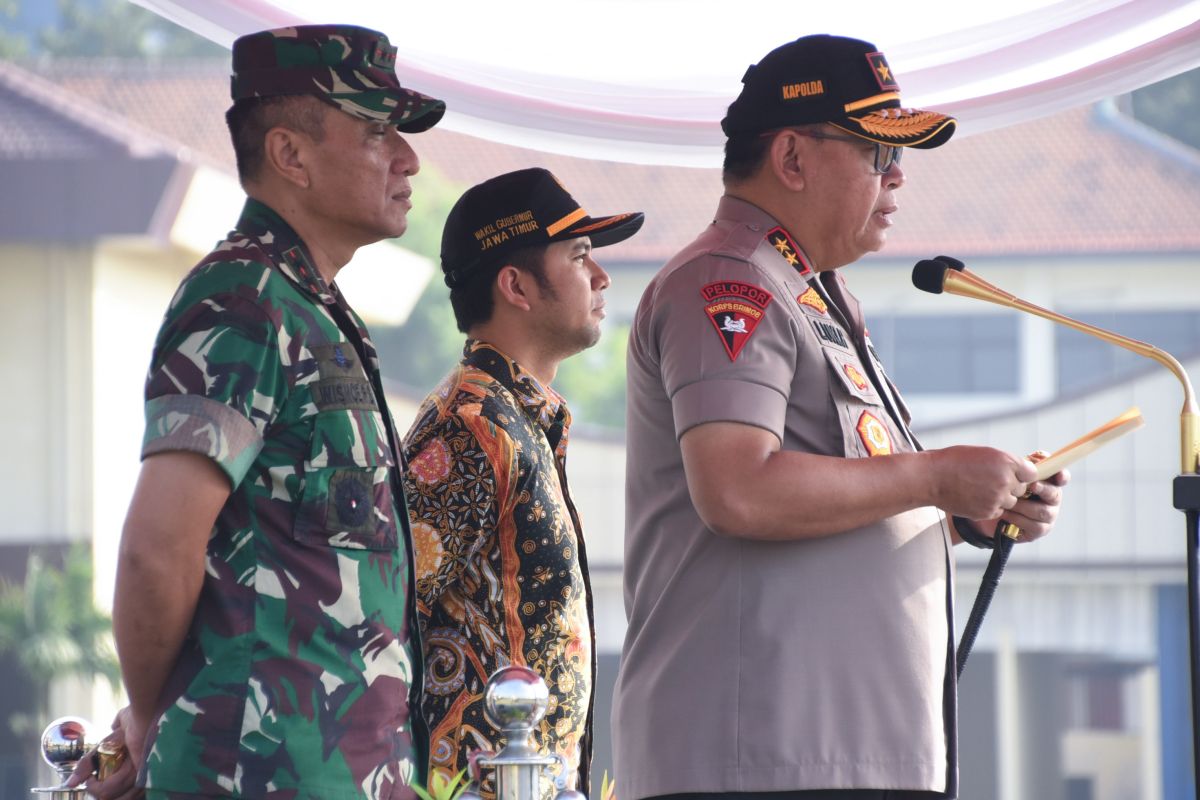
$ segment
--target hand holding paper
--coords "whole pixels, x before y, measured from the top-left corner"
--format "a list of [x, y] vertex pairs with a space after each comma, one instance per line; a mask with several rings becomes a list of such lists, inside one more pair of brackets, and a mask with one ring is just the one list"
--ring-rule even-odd
[[1046, 458], [1036, 463], [1037, 480], [1045, 480], [1069, 465], [1085, 457], [1111, 441], [1144, 425], [1144, 420], [1139, 409], [1135, 406], [1090, 432], [1054, 452]]

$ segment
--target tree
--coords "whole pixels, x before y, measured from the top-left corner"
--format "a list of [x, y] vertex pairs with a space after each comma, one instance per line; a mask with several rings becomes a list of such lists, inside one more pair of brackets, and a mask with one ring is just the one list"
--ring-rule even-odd
[[[65, 56], [136, 58], [227, 57], [227, 51], [222, 47], [125, 0], [102, 0], [98, 3], [79, 0], [58, 0], [60, 18], [57, 27], [44, 29], [39, 33], [38, 42], [42, 50], [52, 55]], [[15, 5], [18, 0], [2, 0]]]
[[449, 292], [443, 280], [440, 266], [440, 246], [441, 234], [450, 209], [465, 188], [448, 180], [433, 167], [425, 165], [413, 179], [413, 207], [408, 216], [408, 229], [398, 244], [435, 262], [434, 273], [406, 322], [399, 326], [372, 326], [372, 338], [379, 349], [382, 374], [421, 393], [429, 392], [460, 358], [465, 336], [457, 330], [449, 300]]
[[627, 324], [607, 326], [598, 344], [580, 354], [566, 360], [560, 365], [554, 388], [566, 398], [574, 421], [622, 431], [625, 426], [626, 390], [626, 351], [630, 328]]
[[54, 681], [68, 677], [105, 678], [114, 691], [120, 684], [120, 671], [113, 644], [111, 617], [96, 607], [93, 597], [93, 569], [90, 549], [85, 545], [76, 545], [69, 550], [62, 570], [51, 566], [36, 552], [30, 554], [24, 586], [0, 583], [0, 654], [12, 655], [34, 690], [26, 700], [25, 710], [14, 714], [7, 722], [19, 739], [30, 743], [28, 775], [36, 775], [37, 763], [36, 743], [44, 727], [50, 720], [50, 689]]
[[[28, 43], [24, 36], [0, 28], [0, 60], [9, 60], [25, 56], [28, 50]], [[18, 0], [0, 0], [0, 21], [14, 20], [20, 7]]]

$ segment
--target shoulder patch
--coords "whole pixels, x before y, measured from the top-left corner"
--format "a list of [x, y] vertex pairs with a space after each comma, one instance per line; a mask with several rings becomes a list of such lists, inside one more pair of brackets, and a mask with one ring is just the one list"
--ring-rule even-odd
[[764, 315], [766, 308], [772, 299], [772, 293], [754, 285], [731, 281], [723, 281], [706, 285], [701, 290], [702, 297], [706, 303], [705, 310], [717, 331], [731, 360], [735, 361]]
[[813, 309], [823, 316], [828, 316], [828, 308], [826, 303], [816, 290], [810, 286], [796, 298], [799, 304]]
[[893, 453], [892, 443], [886, 426], [869, 411], [863, 411], [859, 418], [856, 428], [862, 442], [870, 456], [889, 455]]
[[803, 252], [798, 246], [787, 231], [780, 225], [767, 232], [766, 238], [787, 262], [801, 275], [811, 274], [812, 269]]

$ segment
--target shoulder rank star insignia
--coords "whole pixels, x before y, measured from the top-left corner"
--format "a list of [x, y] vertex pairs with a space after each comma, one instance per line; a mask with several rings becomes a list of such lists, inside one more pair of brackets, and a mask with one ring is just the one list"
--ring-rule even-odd
[[803, 252], [784, 228], [777, 226], [766, 233], [767, 239], [787, 262], [801, 275], [809, 274], [812, 270]]
[[731, 361], [735, 361], [748, 340], [763, 317], [772, 297], [771, 293], [754, 285], [732, 281], [722, 281], [706, 285], [701, 290], [702, 298], [706, 301], [705, 311], [719, 334]]
[[893, 452], [890, 436], [885, 425], [876, 417], [868, 411], [863, 411], [856, 426], [857, 431], [863, 444], [870, 456], [889, 455]]
[[826, 316], [828, 315], [828, 308], [826, 303], [816, 290], [810, 285], [805, 291], [796, 298], [800, 305], [809, 307]]

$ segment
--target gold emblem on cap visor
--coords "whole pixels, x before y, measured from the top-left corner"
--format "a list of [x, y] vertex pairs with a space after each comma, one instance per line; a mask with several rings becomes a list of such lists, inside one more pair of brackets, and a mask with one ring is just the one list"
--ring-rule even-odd
[[927, 111], [917, 111], [909, 113], [900, 113], [895, 117], [889, 116], [888, 109], [882, 109], [862, 117], [851, 119], [866, 132], [878, 136], [896, 139], [908, 139], [934, 133], [950, 119], [943, 114]]

